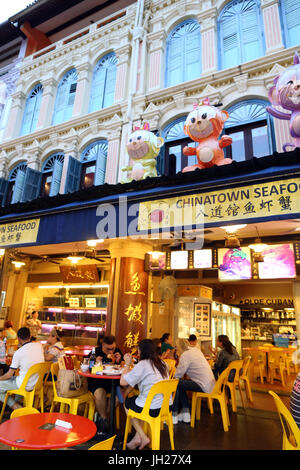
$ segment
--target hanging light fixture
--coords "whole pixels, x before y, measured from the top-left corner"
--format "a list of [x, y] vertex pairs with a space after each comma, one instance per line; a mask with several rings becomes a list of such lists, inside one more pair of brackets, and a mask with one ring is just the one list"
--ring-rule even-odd
[[238, 225], [222, 226], [220, 228], [224, 229], [226, 232], [225, 247], [228, 248], [239, 248], [240, 246], [240, 241], [236, 232], [240, 229], [244, 228], [247, 224], [242, 224]]
[[268, 246], [267, 244], [263, 243], [259, 236], [257, 226], [256, 229], [258, 237], [255, 240], [253, 244], [251, 244], [248, 246], [253, 252], [253, 257], [255, 262], [262, 262], [264, 261], [264, 257], [262, 253]]
[[14, 260], [12, 260], [12, 264], [15, 266], [16, 272], [17, 273], [19, 272], [20, 268], [26, 264], [25, 262]]
[[70, 255], [72, 256], [68, 256], [67, 258], [70, 262], [71, 261], [72, 264], [76, 264], [83, 258], [75, 255]]

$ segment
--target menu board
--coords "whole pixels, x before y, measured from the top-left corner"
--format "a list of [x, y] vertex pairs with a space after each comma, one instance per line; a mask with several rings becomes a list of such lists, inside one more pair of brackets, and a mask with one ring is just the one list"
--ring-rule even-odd
[[211, 314], [211, 304], [209, 303], [194, 303], [194, 324], [197, 332], [199, 336], [210, 336]]
[[218, 249], [219, 271], [219, 281], [236, 280], [251, 279], [252, 275], [251, 264], [251, 260], [250, 249], [247, 247], [243, 247], [239, 248], [224, 248]]
[[187, 269], [188, 267], [188, 251], [173, 251], [175, 252], [171, 252], [171, 269]]
[[293, 244], [283, 244], [279, 245], [269, 245], [266, 249], [261, 252], [264, 258], [263, 262], [258, 263], [259, 277], [261, 279], [296, 278], [296, 271]]
[[195, 269], [212, 268], [212, 250], [210, 249], [204, 249], [200, 250], [195, 250], [194, 252], [193, 265]]

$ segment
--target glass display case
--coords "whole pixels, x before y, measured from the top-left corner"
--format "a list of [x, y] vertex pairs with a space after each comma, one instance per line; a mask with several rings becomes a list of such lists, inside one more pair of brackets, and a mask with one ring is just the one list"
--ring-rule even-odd
[[228, 305], [218, 302], [212, 301], [212, 345], [215, 349], [217, 337], [220, 335], [227, 335], [232, 343], [236, 348], [240, 355], [241, 353], [241, 331], [240, 312], [239, 308]]
[[58, 326], [62, 328], [64, 332], [64, 345], [83, 344], [96, 344], [99, 333], [105, 332], [106, 324], [108, 288], [95, 288], [92, 293], [89, 291], [79, 289], [59, 292], [52, 296], [46, 296], [42, 298], [42, 306], [39, 310], [39, 318], [42, 323], [41, 339], [47, 336], [54, 326]]

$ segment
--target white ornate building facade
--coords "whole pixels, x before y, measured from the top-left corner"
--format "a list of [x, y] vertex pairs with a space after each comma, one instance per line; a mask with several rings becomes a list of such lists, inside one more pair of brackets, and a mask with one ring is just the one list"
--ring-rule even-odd
[[228, 2], [219, 0], [138, 0], [112, 14], [67, 35], [67, 27], [60, 32], [61, 39], [52, 39], [50, 45], [25, 57], [19, 65], [19, 75], [12, 96], [0, 151], [1, 204], [29, 201], [38, 197], [69, 193], [92, 185], [121, 183], [126, 177], [121, 168], [128, 164], [125, 146], [133, 125], [146, 121], [150, 123], [150, 128], [164, 137], [165, 147], [158, 160], [158, 174], [170, 174], [169, 156], [176, 157], [173, 173], [181, 170], [184, 164], [181, 149], [187, 139], [183, 132], [183, 122], [194, 104], [209, 96], [211, 103], [219, 103], [231, 114], [225, 131], [234, 137], [230, 156], [237, 161], [271, 154], [275, 151], [281, 152], [283, 143], [290, 139], [286, 121], [273, 120], [264, 109], [268, 103], [268, 90], [274, 79], [283, 69], [291, 64], [300, 40], [300, 7], [296, 0], [232, 0]]

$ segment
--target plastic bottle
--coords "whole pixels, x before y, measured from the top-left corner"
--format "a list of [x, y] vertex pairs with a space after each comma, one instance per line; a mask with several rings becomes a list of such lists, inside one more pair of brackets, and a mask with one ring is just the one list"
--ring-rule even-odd
[[3, 339], [5, 340], [0, 340], [0, 363], [5, 363], [6, 361], [6, 338]]
[[91, 355], [89, 359], [89, 364], [90, 372], [94, 366], [96, 362], [96, 359], [95, 348], [93, 348], [92, 351]]

